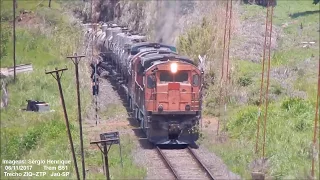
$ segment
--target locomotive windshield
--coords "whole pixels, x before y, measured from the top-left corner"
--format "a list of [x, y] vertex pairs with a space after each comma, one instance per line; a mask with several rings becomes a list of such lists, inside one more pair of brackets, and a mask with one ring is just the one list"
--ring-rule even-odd
[[170, 72], [172, 71], [160, 71], [160, 77], [159, 75], [160, 80], [160, 84], [162, 84], [170, 82], [175, 82], [188, 83], [188, 71], [179, 71], [176, 73], [174, 74]]

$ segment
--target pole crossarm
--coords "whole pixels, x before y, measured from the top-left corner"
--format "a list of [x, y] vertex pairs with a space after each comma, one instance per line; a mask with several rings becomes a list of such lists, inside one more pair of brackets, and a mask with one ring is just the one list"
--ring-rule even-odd
[[87, 56], [83, 55], [77, 55], [77, 53], [74, 53], [74, 56], [67, 56], [68, 59], [71, 59], [74, 64], [78, 64], [81, 59], [82, 58]]
[[62, 71], [62, 72], [66, 70], [68, 70], [68, 68], [59, 69], [55, 68], [55, 70], [51, 71], [46, 71], [45, 74], [50, 74]]

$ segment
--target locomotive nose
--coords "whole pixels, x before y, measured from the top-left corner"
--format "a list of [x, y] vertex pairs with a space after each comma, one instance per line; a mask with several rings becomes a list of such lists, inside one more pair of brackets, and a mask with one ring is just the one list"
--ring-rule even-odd
[[170, 124], [168, 126], [168, 135], [169, 139], [178, 139], [179, 136], [181, 132], [181, 129], [179, 125], [180, 124], [174, 123]]

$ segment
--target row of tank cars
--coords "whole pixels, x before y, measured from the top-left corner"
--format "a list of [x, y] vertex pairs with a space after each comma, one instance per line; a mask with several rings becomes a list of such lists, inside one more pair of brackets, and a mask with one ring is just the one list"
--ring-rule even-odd
[[[126, 93], [128, 102], [135, 118], [139, 123], [146, 135], [148, 140], [155, 144], [191, 144], [198, 140], [199, 136], [199, 123], [201, 119], [201, 114], [203, 73], [202, 69], [197, 66], [192, 59], [181, 56], [177, 53], [176, 47], [160, 43], [148, 42], [146, 36], [129, 31], [128, 28], [120, 26], [116, 24], [102, 24], [97, 31], [88, 30], [88, 38], [92, 38], [95, 45], [103, 59], [103, 64], [110, 67], [114, 79], [119, 83]], [[103, 94], [109, 92], [99, 92]]]

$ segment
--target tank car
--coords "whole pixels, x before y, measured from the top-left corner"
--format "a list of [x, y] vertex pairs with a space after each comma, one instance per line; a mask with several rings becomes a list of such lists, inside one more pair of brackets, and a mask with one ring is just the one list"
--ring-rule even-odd
[[113, 65], [117, 75], [116, 76], [127, 94], [127, 99], [134, 116], [147, 136], [148, 140], [155, 144], [190, 144], [198, 140], [199, 134], [197, 129], [201, 116], [201, 97], [203, 78], [203, 73], [190, 58], [179, 56], [175, 47], [159, 43], [147, 42], [145, 36], [130, 33], [127, 29], [115, 25], [105, 28], [105, 42], [101, 48], [108, 52], [105, 58], [109, 63]]

